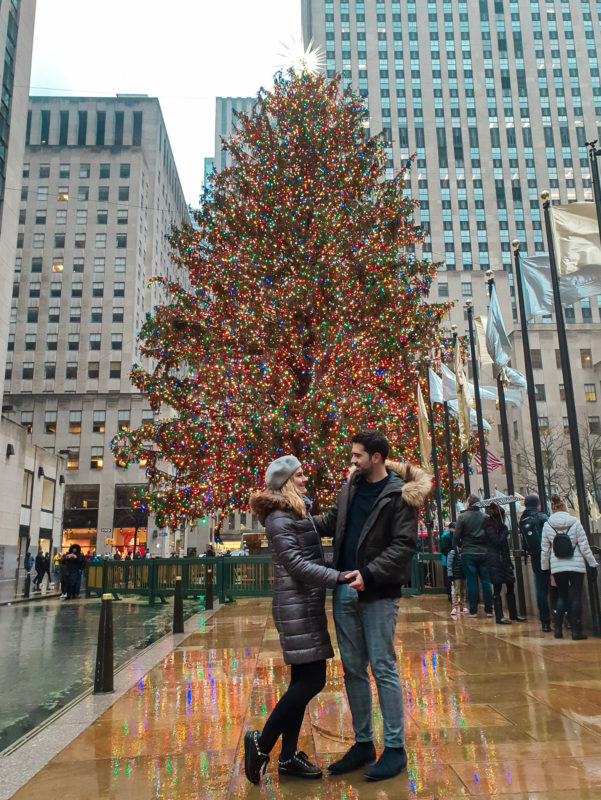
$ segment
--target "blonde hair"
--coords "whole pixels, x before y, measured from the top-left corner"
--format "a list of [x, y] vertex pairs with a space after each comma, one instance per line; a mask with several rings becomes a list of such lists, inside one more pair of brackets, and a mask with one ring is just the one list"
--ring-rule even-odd
[[302, 517], [306, 517], [306, 505], [291, 476], [283, 485], [279, 491], [283, 497], [297, 514]]

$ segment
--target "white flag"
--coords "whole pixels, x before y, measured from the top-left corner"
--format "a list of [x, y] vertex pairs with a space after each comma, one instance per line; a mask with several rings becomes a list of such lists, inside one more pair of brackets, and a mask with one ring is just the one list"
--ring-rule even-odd
[[[546, 316], [554, 313], [554, 306], [549, 257], [545, 252], [534, 256], [522, 258], [520, 262], [526, 321], [530, 320], [537, 316]], [[559, 280], [562, 306], [571, 305], [589, 297], [601, 294], [601, 271], [597, 265], [582, 266], [580, 271], [561, 276]]]
[[523, 389], [527, 389], [527, 384], [525, 376], [519, 371], [509, 367], [505, 367], [504, 374], [509, 386], [514, 388]]
[[487, 319], [486, 315], [482, 315], [474, 318], [475, 334], [479, 363], [483, 366], [492, 365], [493, 362], [488, 352], [486, 341]]
[[472, 399], [470, 393], [468, 383], [464, 372], [459, 341], [458, 339], [455, 346], [454, 363], [458, 408], [458, 415], [460, 442], [460, 448], [462, 452], [468, 450], [471, 432], [470, 415]]
[[439, 375], [430, 368], [429, 369], [430, 397], [431, 403], [443, 403], [444, 401], [442, 380]]
[[505, 390], [505, 399], [507, 403], [519, 408], [522, 407], [523, 401], [523, 397], [521, 389], [509, 388]]
[[417, 389], [418, 425], [419, 441], [422, 467], [429, 472], [430, 470], [430, 457], [432, 450], [432, 443], [429, 430], [429, 416], [427, 411], [422, 393], [420, 384], [418, 382]]
[[496, 291], [494, 286], [492, 286], [490, 300], [489, 311], [486, 334], [486, 346], [493, 363], [493, 373], [496, 378], [511, 359], [511, 346], [505, 329], [501, 312], [498, 302]]
[[456, 381], [454, 373], [447, 367], [443, 364], [441, 364], [441, 373], [443, 397], [444, 402], [457, 399]]
[[601, 271], [601, 245], [595, 202], [579, 202], [565, 205], [551, 206], [550, 210], [553, 232], [553, 237], [558, 275], [567, 275], [578, 272], [585, 267], [595, 267]]
[[[471, 430], [476, 431], [478, 427], [477, 422], [477, 417], [476, 413], [474, 409], [470, 409], [470, 426]], [[457, 400], [450, 400], [448, 404], [451, 415], [456, 418], [458, 417], [458, 404]], [[492, 431], [491, 425], [487, 422], [486, 418], [482, 417], [483, 429], [486, 431]]]

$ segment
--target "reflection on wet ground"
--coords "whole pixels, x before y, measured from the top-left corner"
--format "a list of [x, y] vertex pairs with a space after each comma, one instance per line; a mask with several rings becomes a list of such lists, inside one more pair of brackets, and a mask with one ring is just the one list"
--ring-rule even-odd
[[[0, 751], [38, 725], [93, 684], [100, 609], [100, 602], [94, 599], [64, 602], [56, 599], [0, 607], [0, 696], [3, 702], [0, 717]], [[123, 664], [137, 652], [169, 631], [173, 612], [172, 605], [149, 607], [146, 601], [114, 601], [113, 606], [115, 667]], [[185, 608], [187, 617], [198, 609], [198, 603], [186, 600]]]
[[[67, 786], [70, 800], [113, 798], [120, 800], [206, 800], [220, 798], [287, 800], [386, 800], [495, 797], [510, 800], [597, 800], [601, 795], [601, 640], [574, 642], [541, 635], [538, 623], [497, 627], [492, 619], [450, 619], [446, 598], [420, 597], [403, 600], [397, 634], [397, 651], [405, 689], [408, 771], [398, 778], [378, 784], [366, 783], [361, 772], [315, 782], [278, 778], [276, 751], [261, 786], [248, 784], [240, 767], [243, 731], [261, 725], [288, 682], [271, 616], [269, 600], [246, 600], [220, 609], [199, 632], [189, 637], [14, 796], [15, 800], [29, 800], [33, 796], [59, 797]], [[329, 663], [327, 687], [311, 705], [302, 729], [300, 748], [325, 766], [345, 751], [352, 741], [350, 717], [344, 693], [340, 661], [336, 658]], [[377, 747], [381, 749], [381, 719], [376, 715]]]

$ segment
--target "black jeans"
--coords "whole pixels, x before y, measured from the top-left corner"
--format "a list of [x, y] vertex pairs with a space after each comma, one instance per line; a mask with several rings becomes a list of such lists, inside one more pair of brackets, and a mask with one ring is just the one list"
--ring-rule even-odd
[[281, 760], [287, 760], [293, 756], [297, 750], [298, 739], [306, 707], [311, 699], [321, 691], [325, 685], [326, 679], [326, 660], [322, 660], [313, 662], [291, 666], [291, 679], [288, 688], [276, 705], [267, 721], [259, 739], [259, 746], [262, 753], [269, 753], [275, 745], [281, 734], [282, 738]]
[[583, 573], [570, 571], [554, 573], [554, 578], [558, 589], [557, 612], [558, 615], [567, 612], [574, 632], [581, 632], [582, 596], [582, 591], [585, 574]]
[[539, 618], [542, 624], [550, 624], [549, 598], [550, 579], [549, 572], [541, 570], [540, 557], [532, 556], [531, 564], [535, 579], [536, 597], [539, 614]]

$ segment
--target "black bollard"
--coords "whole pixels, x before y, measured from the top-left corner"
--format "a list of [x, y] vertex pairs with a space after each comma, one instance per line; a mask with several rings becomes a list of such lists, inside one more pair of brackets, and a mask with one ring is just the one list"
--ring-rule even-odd
[[112, 602], [112, 593], [102, 594], [102, 601], [98, 637], [94, 686], [94, 694], [112, 693], [114, 689], [113, 684], [113, 625]]
[[213, 610], [213, 564], [208, 564], [205, 570], [205, 610]]
[[29, 598], [30, 594], [31, 578], [29, 571], [26, 575], [23, 590], [23, 597], [25, 598]]
[[177, 576], [175, 580], [174, 600], [173, 617], [173, 634], [179, 634], [184, 633], [183, 601], [182, 590], [182, 580], [181, 576]]

